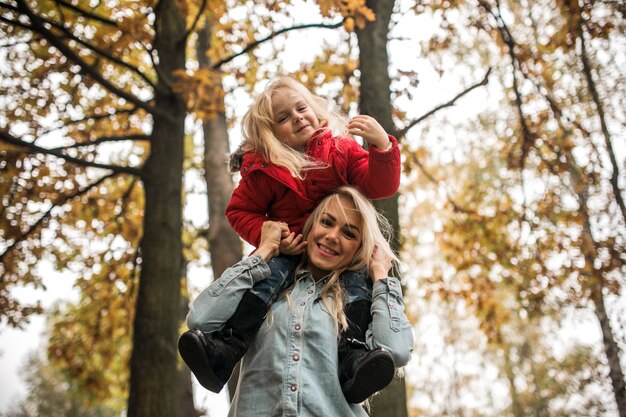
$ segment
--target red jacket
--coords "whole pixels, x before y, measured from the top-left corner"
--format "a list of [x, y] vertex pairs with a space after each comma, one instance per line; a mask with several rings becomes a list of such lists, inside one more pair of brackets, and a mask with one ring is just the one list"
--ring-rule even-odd
[[307, 145], [306, 153], [314, 158], [329, 163], [328, 168], [307, 171], [305, 179], [294, 178], [286, 168], [274, 165], [255, 153], [244, 154], [241, 166], [241, 179], [226, 209], [226, 217], [233, 228], [244, 240], [257, 247], [260, 241], [261, 227], [266, 220], [285, 221], [293, 232], [300, 233], [305, 220], [321, 200], [342, 185], [351, 185], [357, 187], [368, 199], [380, 199], [387, 198], [395, 194], [399, 188], [401, 167], [399, 146], [396, 139], [389, 135], [392, 145], [391, 149], [383, 152], [371, 146], [369, 152], [365, 150], [354, 140], [346, 137], [334, 138], [330, 131], [310, 140]]

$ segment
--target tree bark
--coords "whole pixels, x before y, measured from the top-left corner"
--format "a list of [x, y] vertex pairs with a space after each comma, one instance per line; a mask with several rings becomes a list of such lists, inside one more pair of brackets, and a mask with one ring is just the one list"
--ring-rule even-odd
[[622, 192], [619, 186], [619, 181], [620, 173], [617, 158], [613, 149], [611, 135], [609, 131], [604, 108], [593, 77], [591, 65], [586, 46], [585, 35], [582, 24], [583, 19], [580, 17], [579, 37], [581, 50], [580, 54], [583, 68], [583, 71], [592, 100], [595, 105], [601, 128], [605, 141], [606, 151], [611, 162], [612, 172], [610, 182], [615, 200], [620, 210], [622, 217], [622, 221], [626, 222], [626, 205], [622, 196]]
[[[208, 236], [212, 270], [214, 279], [219, 277], [226, 269], [243, 258], [242, 241], [229, 224], [225, 216], [225, 210], [234, 189], [233, 179], [228, 170], [229, 139], [226, 117], [224, 111], [219, 111], [213, 120], [207, 120], [203, 122], [204, 141], [205, 145], [204, 158], [205, 179], [207, 186], [207, 193], [209, 213], [209, 225]], [[210, 68], [212, 65], [207, 56], [210, 44], [212, 22], [208, 21], [205, 27], [198, 35], [198, 60], [201, 67]], [[228, 388], [232, 398], [238, 377], [238, 366], [228, 384]], [[221, 108], [225, 105], [222, 99]]]
[[606, 309], [602, 292], [601, 286], [597, 285], [592, 289], [592, 296], [595, 306], [594, 312], [599, 321], [602, 333], [604, 350], [607, 357], [609, 369], [609, 374], [618, 411], [620, 417], [626, 417], [626, 389], [624, 375], [620, 363], [619, 352], [619, 348], [615, 340]]
[[509, 390], [511, 398], [511, 412], [514, 417], [524, 417], [524, 412], [522, 406], [520, 402], [519, 395], [517, 388], [515, 384], [515, 376], [514, 367], [511, 358], [511, 352], [510, 348], [507, 344], [503, 349], [503, 356], [505, 375], [507, 380], [509, 384]]
[[[390, 79], [388, 71], [389, 61], [387, 46], [390, 20], [394, 5], [394, 0], [386, 0], [378, 1], [368, 0], [367, 5], [376, 13], [376, 20], [368, 23], [363, 29], [356, 29], [359, 48], [360, 90], [359, 112], [374, 117], [389, 134], [396, 135], [397, 131], [392, 118], [392, 111], [390, 91]], [[406, 417], [408, 414], [406, 396], [406, 387], [404, 379], [396, 379], [378, 395], [372, 399], [372, 417]], [[386, 216], [393, 226], [395, 236], [399, 236], [398, 194], [391, 198], [376, 202], [377, 209]], [[394, 249], [399, 250], [399, 243], [396, 239], [394, 243]]]
[[127, 416], [132, 417], [179, 417], [176, 383], [177, 379], [177, 347], [178, 328], [180, 321], [182, 249], [181, 233], [182, 225], [182, 206], [181, 201], [185, 108], [183, 101], [169, 89], [170, 83], [162, 77], [169, 77], [173, 70], [185, 68], [186, 31], [184, 18], [171, 0], [161, 0], [155, 11], [155, 49], [158, 54], [159, 79], [155, 94], [155, 104], [168, 115], [154, 118], [150, 151], [145, 166], [143, 181], [145, 200], [144, 233], [140, 246], [142, 262], [133, 331], [133, 350], [130, 363], [130, 388]]
[[[620, 417], [626, 417], [626, 389], [624, 375], [621, 367], [619, 347], [616, 342], [604, 302], [603, 289], [605, 285], [605, 278], [602, 272], [593, 266], [598, 255], [597, 244], [593, 236], [588, 208], [588, 194], [587, 187], [575, 170], [571, 168], [570, 173], [574, 182], [575, 189], [581, 189], [577, 193], [580, 213], [582, 218], [581, 250], [585, 259], [584, 277], [586, 285], [590, 292], [590, 297], [594, 304], [594, 312], [599, 322], [601, 328], [603, 345], [609, 368], [609, 375], [618, 411]], [[572, 156], [568, 154], [570, 167], [575, 167]]]

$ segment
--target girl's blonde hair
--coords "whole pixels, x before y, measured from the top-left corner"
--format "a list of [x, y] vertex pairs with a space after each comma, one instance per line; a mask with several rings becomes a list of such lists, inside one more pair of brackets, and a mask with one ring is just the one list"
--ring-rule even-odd
[[[339, 277], [346, 270], [354, 271], [364, 268], [368, 271], [374, 250], [381, 254], [386, 255], [392, 259], [392, 264], [399, 265], [399, 259], [392, 249], [390, 243], [393, 234], [391, 226], [387, 219], [377, 212], [373, 205], [356, 188], [348, 186], [342, 186], [324, 199], [320, 203], [307, 219], [303, 228], [303, 239], [306, 240], [314, 225], [319, 223], [322, 215], [328, 208], [332, 201], [339, 203], [341, 196], [352, 202], [356, 211], [360, 214], [362, 222], [361, 227], [361, 234], [362, 242], [352, 262], [345, 268], [331, 272], [321, 292], [321, 300], [337, 324], [338, 334], [346, 330], [348, 326], [344, 311], [344, 291], [340, 283]], [[308, 259], [305, 251], [301, 265], [306, 265]], [[339, 204], [343, 210], [352, 210]]]
[[255, 152], [259, 154], [265, 159], [276, 165], [286, 167], [293, 177], [302, 178], [306, 170], [322, 168], [326, 165], [310, 158], [304, 153], [294, 149], [283, 143], [274, 135], [273, 97], [276, 91], [285, 88], [295, 90], [302, 97], [312, 110], [320, 122], [322, 132], [332, 131], [340, 135], [344, 135], [347, 129], [347, 122], [345, 117], [339, 113], [331, 110], [327, 100], [311, 93], [305, 86], [290, 76], [284, 76], [271, 81], [264, 90], [255, 100], [253, 104], [243, 117], [242, 125], [243, 143], [241, 147], [241, 152]]

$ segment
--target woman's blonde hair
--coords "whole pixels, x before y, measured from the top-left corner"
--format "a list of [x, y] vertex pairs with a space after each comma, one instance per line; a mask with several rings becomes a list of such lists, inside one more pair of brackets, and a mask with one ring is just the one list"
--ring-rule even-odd
[[[390, 243], [393, 234], [391, 226], [387, 219], [377, 212], [373, 205], [356, 188], [348, 186], [342, 186], [321, 201], [308, 218], [303, 228], [303, 239], [307, 240], [314, 224], [319, 223], [323, 213], [327, 211], [329, 205], [335, 200], [339, 204], [342, 197], [352, 202], [356, 211], [361, 215], [361, 244], [352, 262], [344, 268], [331, 272], [321, 292], [322, 302], [336, 322], [338, 334], [346, 330], [348, 326], [344, 311], [344, 291], [340, 283], [339, 277], [346, 270], [354, 271], [364, 268], [368, 271], [374, 250], [391, 258], [393, 264], [399, 264], [399, 259], [391, 247]], [[308, 259], [305, 251], [302, 261], [302, 265], [306, 265]], [[338, 204], [343, 210], [350, 209]], [[329, 303], [328, 299], [333, 300]]]
[[339, 113], [331, 110], [327, 100], [311, 93], [305, 86], [290, 76], [284, 76], [271, 81], [264, 90], [256, 99], [243, 118], [242, 125], [243, 143], [241, 147], [242, 152], [255, 152], [259, 154], [265, 159], [276, 165], [286, 167], [293, 177], [303, 178], [304, 172], [311, 169], [324, 168], [325, 164], [311, 159], [304, 153], [290, 147], [279, 140], [274, 133], [273, 97], [276, 91], [286, 88], [291, 89], [300, 94], [319, 120], [322, 132], [333, 131], [337, 135], [344, 135], [347, 128], [347, 122], [345, 117]]

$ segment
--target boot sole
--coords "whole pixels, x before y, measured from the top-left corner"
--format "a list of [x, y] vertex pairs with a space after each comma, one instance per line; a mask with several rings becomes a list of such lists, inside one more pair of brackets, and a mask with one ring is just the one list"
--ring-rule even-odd
[[371, 353], [360, 365], [353, 378], [345, 382], [342, 386], [342, 390], [347, 401], [356, 404], [363, 402], [372, 395], [389, 385], [393, 378], [395, 370], [395, 365], [391, 356], [387, 351], [381, 350]]
[[200, 384], [208, 390], [215, 393], [219, 393], [222, 389], [224, 385], [215, 374], [212, 369], [202, 343], [199, 337], [191, 331], [187, 331], [179, 338], [178, 347], [181, 356]]

